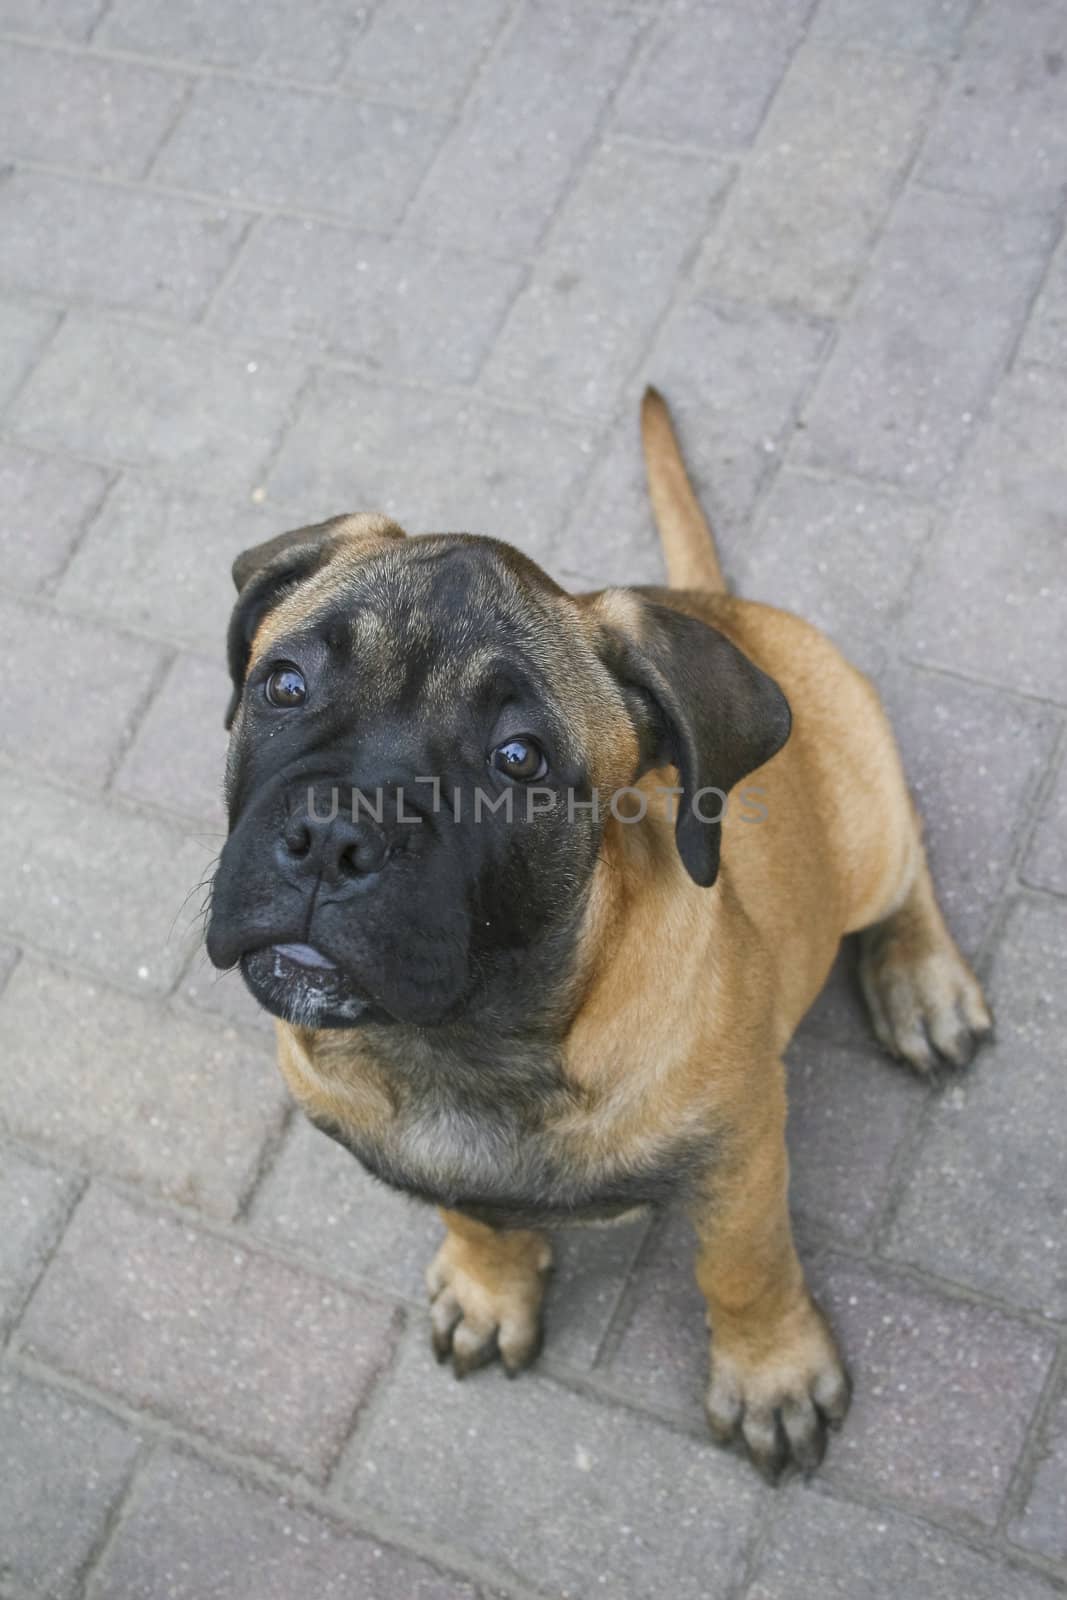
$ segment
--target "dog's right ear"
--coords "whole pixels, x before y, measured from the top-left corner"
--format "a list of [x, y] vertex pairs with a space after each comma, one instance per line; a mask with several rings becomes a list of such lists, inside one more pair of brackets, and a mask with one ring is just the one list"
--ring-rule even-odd
[[238, 554], [230, 570], [239, 595], [230, 619], [227, 638], [227, 654], [232, 690], [224, 725], [229, 731], [239, 707], [254, 637], [265, 616], [301, 583], [323, 568], [341, 547], [405, 537], [402, 529], [382, 515], [364, 514], [337, 516], [324, 522], [288, 531]]

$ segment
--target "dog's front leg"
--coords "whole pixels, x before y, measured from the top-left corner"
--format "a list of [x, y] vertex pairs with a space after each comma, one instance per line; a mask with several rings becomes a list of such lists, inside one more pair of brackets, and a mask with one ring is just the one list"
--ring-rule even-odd
[[762, 1106], [758, 1126], [747, 1126], [732, 1144], [732, 1154], [716, 1170], [710, 1186], [691, 1210], [701, 1244], [695, 1273], [707, 1303], [711, 1340], [711, 1369], [705, 1404], [709, 1426], [717, 1441], [727, 1443], [740, 1435], [754, 1464], [773, 1483], [791, 1460], [808, 1472], [818, 1465], [825, 1451], [827, 1426], [837, 1426], [847, 1411], [851, 1387], [827, 1322], [809, 1295], [793, 1243], [788, 1211], [788, 1164], [784, 1134], [784, 1095], [781, 1090], [781, 1066], [775, 1066], [776, 1090]]
[[498, 1230], [455, 1211], [441, 1210], [448, 1234], [426, 1275], [431, 1304], [433, 1349], [439, 1361], [451, 1360], [457, 1378], [499, 1356], [511, 1377], [534, 1360], [541, 1346], [541, 1307], [552, 1251], [546, 1236], [534, 1231]]

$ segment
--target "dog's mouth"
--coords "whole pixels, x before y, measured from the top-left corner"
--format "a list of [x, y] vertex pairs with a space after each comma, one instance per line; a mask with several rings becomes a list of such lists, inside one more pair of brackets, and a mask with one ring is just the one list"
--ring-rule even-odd
[[387, 1015], [356, 991], [350, 980], [336, 963], [315, 947], [298, 943], [282, 943], [264, 946], [244, 953], [240, 959], [240, 969], [246, 985], [258, 1003], [275, 1016], [296, 1026], [312, 1028], [349, 1028], [370, 1020], [388, 1021]]

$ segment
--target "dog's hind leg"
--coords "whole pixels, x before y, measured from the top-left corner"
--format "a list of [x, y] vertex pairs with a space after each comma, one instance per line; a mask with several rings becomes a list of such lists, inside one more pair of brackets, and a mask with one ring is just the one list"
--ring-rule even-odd
[[897, 908], [889, 916], [860, 932], [859, 977], [876, 1036], [888, 1052], [901, 1059], [923, 1076], [935, 1076], [943, 1066], [958, 1068], [967, 1065], [994, 1025], [980, 985], [949, 933], [938, 904], [922, 847], [910, 888]]

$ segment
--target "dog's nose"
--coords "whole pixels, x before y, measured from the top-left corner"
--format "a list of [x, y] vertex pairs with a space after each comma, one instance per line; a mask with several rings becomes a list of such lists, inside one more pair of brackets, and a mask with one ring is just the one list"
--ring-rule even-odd
[[335, 885], [364, 878], [380, 870], [388, 854], [388, 841], [383, 832], [371, 821], [353, 821], [340, 814], [326, 819], [306, 813], [289, 818], [277, 847], [279, 863], [288, 875], [321, 877], [326, 884]]

